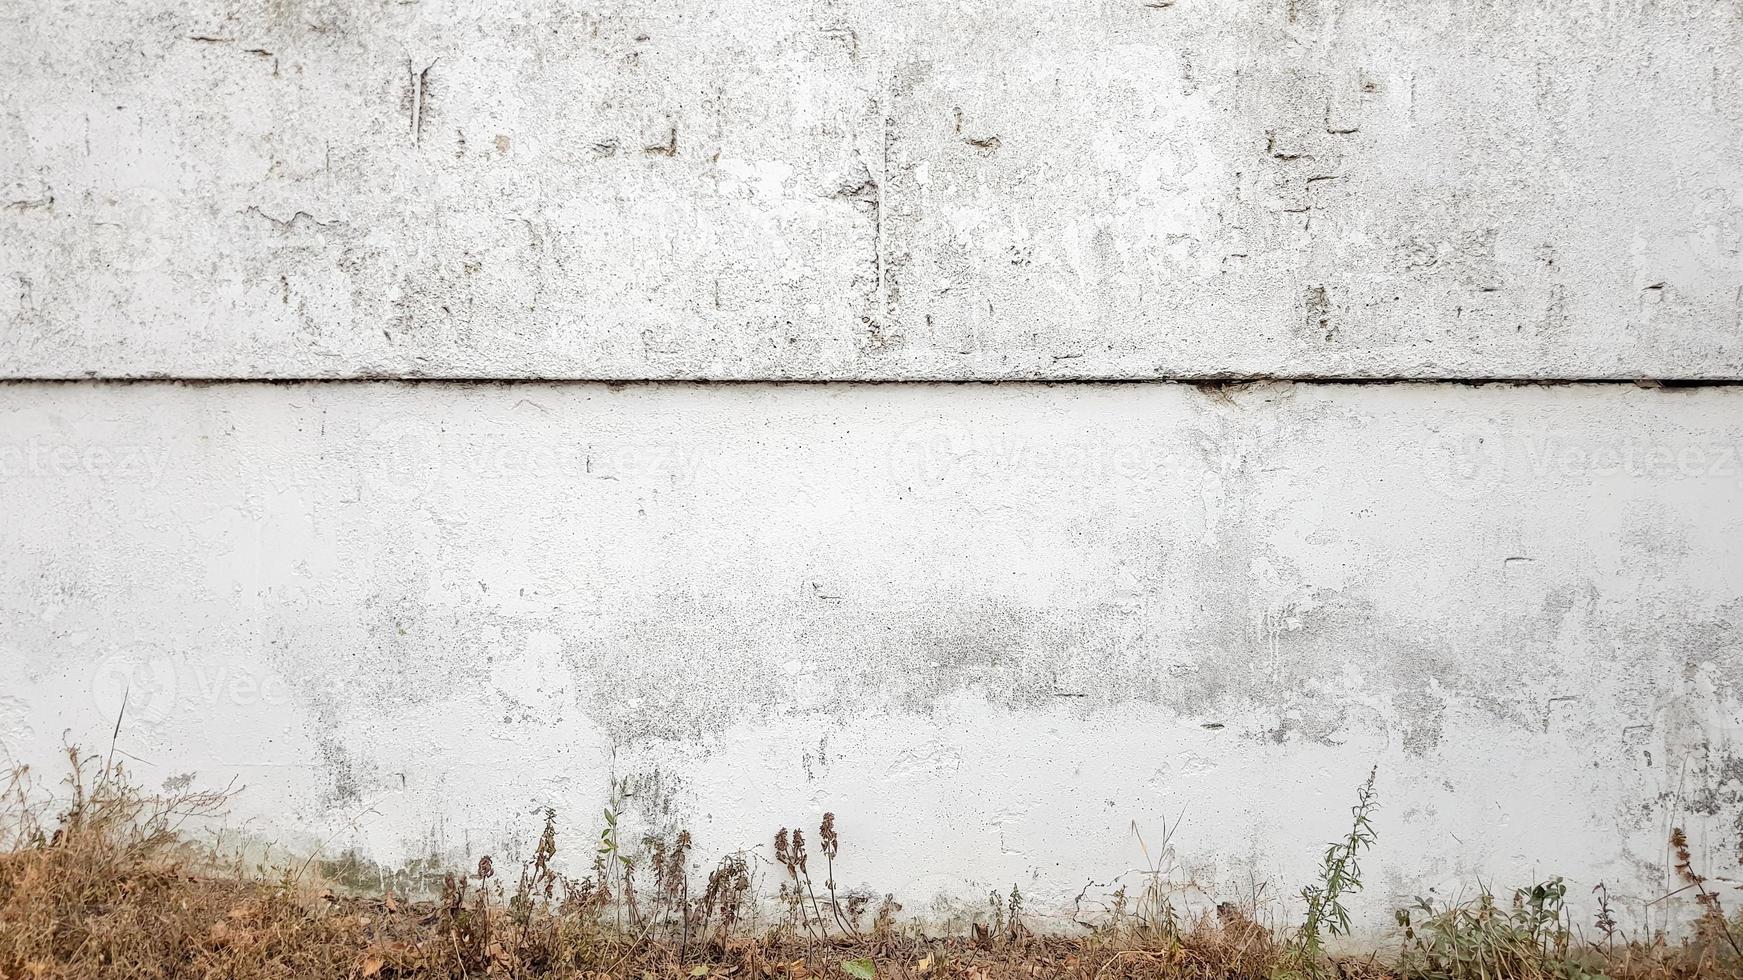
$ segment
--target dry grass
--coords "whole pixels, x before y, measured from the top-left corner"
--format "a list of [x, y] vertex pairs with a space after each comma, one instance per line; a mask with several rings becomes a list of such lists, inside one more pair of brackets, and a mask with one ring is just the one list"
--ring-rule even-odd
[[[987, 919], [960, 936], [926, 937], [901, 927], [894, 899], [837, 894], [833, 868], [841, 845], [831, 816], [820, 826], [814, 856], [802, 831], [781, 831], [775, 849], [779, 887], [773, 923], [755, 919], [754, 874], [743, 858], [731, 855], [700, 881], [691, 881], [688, 834], [644, 841], [632, 858], [620, 845], [611, 813], [594, 847], [592, 873], [578, 880], [558, 873], [554, 814], [525, 866], [499, 870], [486, 858], [475, 869], [446, 875], [439, 901], [335, 893], [295, 868], [274, 879], [249, 874], [186, 842], [183, 821], [219, 813], [226, 796], [185, 790], [149, 795], [132, 786], [122, 768], [74, 754], [67, 799], [51, 814], [30, 799], [25, 772], [13, 772], [0, 815], [0, 980], [16, 978], [580, 978], [823, 977], [956, 978], [1054, 977], [1108, 980], [1143, 977], [1188, 980], [1402, 977], [1427, 980], [1743, 978], [1731, 924], [1714, 899], [1702, 899], [1703, 926], [1683, 943], [1573, 943], [1555, 885], [1536, 886], [1508, 906], [1485, 895], [1481, 903], [1400, 913], [1406, 937], [1402, 955], [1386, 960], [1330, 960], [1293, 930], [1268, 929], [1241, 906], [1226, 903], [1196, 917], [1177, 913], [1170, 868], [1158, 859], [1133, 897], [1117, 890], [1104, 913], [1080, 937], [1038, 935], [1026, 926], [1020, 893], [991, 896]], [[1360, 888], [1352, 861], [1344, 867], [1344, 892]], [[1698, 888], [1693, 869], [1678, 869]]]

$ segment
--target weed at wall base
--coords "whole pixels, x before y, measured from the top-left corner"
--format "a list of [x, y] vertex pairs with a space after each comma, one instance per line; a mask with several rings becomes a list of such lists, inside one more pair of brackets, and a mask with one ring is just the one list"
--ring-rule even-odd
[[[814, 838], [785, 827], [775, 838], [772, 862], [753, 851], [729, 854], [694, 882], [691, 838], [686, 831], [647, 835], [634, 847], [621, 837], [617, 811], [607, 808], [580, 878], [560, 872], [560, 815], [547, 809], [534, 852], [514, 870], [484, 857], [471, 869], [445, 872], [439, 898], [418, 902], [393, 894], [338, 894], [319, 879], [314, 859], [266, 876], [190, 843], [180, 831], [184, 821], [221, 812], [227, 795], [180, 789], [161, 796], [140, 791], [122, 766], [70, 753], [68, 788], [55, 810], [32, 794], [28, 770], [15, 770], [0, 801], [0, 979], [225, 978], [230, 980], [536, 978], [595, 980], [602, 978], [917, 978], [952, 980], [1055, 976], [1075, 980], [1292, 980], [1335, 977], [1416, 980], [1743, 980], [1743, 959], [1733, 943], [1738, 927], [1694, 868], [1680, 830], [1672, 838], [1677, 874], [1696, 897], [1701, 919], [1686, 942], [1620, 937], [1601, 891], [1596, 942], [1583, 942], [1566, 911], [1564, 883], [1555, 877], [1498, 900], [1485, 889], [1468, 903], [1419, 902], [1397, 914], [1403, 945], [1386, 961], [1329, 956], [1324, 940], [1351, 932], [1344, 898], [1362, 891], [1361, 857], [1376, 846], [1374, 773], [1359, 787], [1350, 832], [1325, 850], [1317, 881], [1301, 891], [1302, 919], [1283, 929], [1260, 924], [1258, 898], [1193, 907], [1194, 887], [1177, 879], [1169, 824], [1156, 855], [1145, 844], [1144, 886], [1134, 895], [1121, 883], [1108, 897], [1105, 915], [1084, 915], [1079, 936], [1032, 932], [1021, 889], [992, 893], [980, 918], [955, 935], [929, 935], [901, 922], [896, 898], [840, 889], [836, 867], [846, 848], [835, 815], [825, 813]], [[760, 882], [776, 877], [772, 920]], [[819, 856], [823, 881], [810, 871]]]

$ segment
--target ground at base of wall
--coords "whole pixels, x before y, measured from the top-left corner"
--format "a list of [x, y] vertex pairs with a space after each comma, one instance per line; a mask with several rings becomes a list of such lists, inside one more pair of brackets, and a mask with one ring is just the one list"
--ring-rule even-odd
[[1017, 977], [1315, 980], [1332, 977], [1414, 980], [1743, 980], [1743, 915], [1728, 913], [1692, 866], [1679, 830], [1671, 841], [1685, 887], [1700, 896], [1701, 916], [1682, 938], [1620, 936], [1602, 903], [1595, 941], [1573, 923], [1563, 903], [1566, 887], [1554, 878], [1499, 900], [1485, 891], [1471, 902], [1400, 910], [1398, 946], [1364, 956], [1332, 955], [1327, 946], [1350, 932], [1340, 897], [1361, 890], [1358, 856], [1371, 841], [1372, 777], [1360, 792], [1350, 836], [1327, 851], [1322, 881], [1304, 890], [1307, 918], [1281, 927], [1258, 922], [1255, 909], [1226, 902], [1198, 915], [1182, 911], [1156, 877], [1132, 894], [1120, 889], [1113, 904], [1074, 935], [1041, 935], [1030, 929], [1020, 893], [990, 897], [987, 912], [963, 934], [932, 937], [902, 923], [896, 898], [837, 897], [829, 872], [837, 845], [832, 816], [826, 816], [810, 853], [801, 832], [780, 831], [774, 853], [784, 875], [775, 903], [759, 902], [746, 860], [727, 857], [703, 881], [691, 879], [687, 836], [634, 858], [619, 848], [613, 815], [595, 845], [592, 873], [573, 878], [555, 870], [554, 815], [527, 861], [444, 873], [435, 902], [333, 891], [315, 860], [274, 869], [222, 857], [190, 840], [185, 827], [221, 811], [228, 798], [223, 792], [144, 793], [112, 759], [99, 763], [71, 750], [70, 798], [47, 806], [31, 797], [28, 769], [18, 768], [0, 795], [0, 980], [55, 978], [529, 978], [960, 978], [970, 980]]
[[1612, 952], [1574, 953], [1533, 945], [1495, 945], [1435, 961], [1384, 954], [1304, 960], [1290, 940], [1233, 911], [1191, 924], [1177, 933], [1148, 932], [1141, 928], [1101, 930], [1082, 937], [1040, 936], [1019, 927], [999, 935], [932, 937], [874, 927], [859, 936], [812, 937], [776, 927], [760, 935], [697, 936], [686, 942], [544, 908], [523, 916], [512, 904], [399, 903], [391, 898], [360, 899], [276, 883], [179, 875], [122, 874], [111, 880], [112, 896], [35, 893], [14, 874], [0, 873], [5, 892], [0, 920], [0, 978], [216, 977], [235, 978], [558, 978], [574, 980], [605, 978], [896, 978], [968, 980], [1039, 977], [1109, 980], [1120, 978], [1426, 980], [1539, 980], [1610, 977], [1616, 980], [1736, 980], [1743, 975], [1743, 961], [1697, 944], [1618, 945]]

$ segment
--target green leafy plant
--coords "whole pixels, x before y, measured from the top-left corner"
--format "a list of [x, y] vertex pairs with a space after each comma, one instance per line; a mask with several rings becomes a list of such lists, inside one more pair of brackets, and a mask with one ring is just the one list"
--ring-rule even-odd
[[632, 922], [635, 917], [633, 875], [634, 859], [620, 850], [618, 827], [619, 813], [610, 806], [603, 809], [604, 823], [596, 849], [595, 869], [598, 874], [600, 892], [614, 895], [613, 908], [618, 926], [622, 924], [623, 904], [629, 904]]
[[1547, 980], [1595, 980], [1604, 976], [1570, 955], [1573, 934], [1565, 904], [1566, 885], [1559, 876], [1547, 880], [1515, 891], [1509, 906], [1500, 906], [1486, 887], [1470, 902], [1438, 905], [1428, 898], [1418, 898], [1414, 906], [1394, 913], [1404, 933], [1404, 944], [1398, 971], [1409, 980], [1489, 980], [1493, 978], [1543, 978]]
[[1306, 916], [1289, 944], [1296, 974], [1312, 977], [1324, 976], [1324, 939], [1328, 936], [1348, 936], [1352, 925], [1342, 898], [1363, 888], [1359, 860], [1362, 852], [1371, 849], [1376, 840], [1371, 818], [1378, 805], [1374, 786], [1377, 769], [1371, 768], [1366, 780], [1358, 789], [1358, 801], [1352, 808], [1352, 828], [1342, 839], [1329, 844], [1322, 858], [1319, 881], [1303, 888], [1301, 893], [1306, 905]]

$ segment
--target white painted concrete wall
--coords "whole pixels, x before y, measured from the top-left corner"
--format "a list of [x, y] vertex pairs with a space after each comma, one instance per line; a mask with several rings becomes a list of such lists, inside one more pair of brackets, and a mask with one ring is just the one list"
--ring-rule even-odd
[[[1743, 388], [1481, 387], [1458, 379], [1743, 378], [1743, 14], [1719, 0], [972, 2], [342, 2], [0, 3], [0, 578], [0, 748], [51, 768], [63, 741], [105, 744], [126, 691], [124, 746], [147, 777], [243, 778], [237, 821], [251, 838], [378, 859], [509, 857], [553, 804], [578, 842], [614, 778], [631, 780], [634, 826], [685, 823], [712, 854], [836, 810], [847, 841], [843, 876], [939, 918], [1015, 881], [1046, 914], [1140, 859], [1131, 831], [1185, 811], [1180, 857], [1223, 895], [1298, 889], [1371, 764], [1385, 804], [1363, 922], [1377, 930], [1409, 895], [1565, 873], [1580, 896], [1602, 879], [1628, 914], [1666, 889], [1665, 831], [1683, 823], [1710, 874], [1738, 878], [1743, 810]], [[698, 380], [1080, 380], [1145, 379], [1137, 385], [705, 385]], [[1400, 385], [1277, 384], [1214, 391], [1168, 381], [1214, 377], [1415, 379]], [[672, 379], [667, 385], [552, 384], [562, 379]]]
[[554, 804], [579, 842], [616, 776], [644, 786], [645, 816], [688, 824], [706, 849], [765, 846], [775, 827], [837, 811], [849, 846], [845, 881], [901, 894], [914, 909], [1019, 883], [1036, 909], [1059, 913], [1083, 887], [1139, 862], [1132, 822], [1152, 832], [1184, 810], [1180, 850], [1206, 882], [1243, 895], [1248, 874], [1288, 892], [1302, 884], [1370, 764], [1386, 807], [1366, 905], [1373, 925], [1410, 894], [1563, 872], [1581, 893], [1601, 879], [1628, 902], [1663, 890], [1665, 828], [1686, 822], [1705, 866], [1732, 875], [1743, 796], [1743, 469], [1743, 389], [1275, 385], [1215, 396], [1188, 386], [147, 385], [14, 385], [0, 390], [6, 442], [0, 597], [13, 678], [0, 729], [12, 754], [45, 761], [68, 736], [102, 743], [130, 686], [125, 743], [156, 779], [186, 770], [248, 783], [237, 803], [253, 834], [301, 847], [357, 845], [378, 860], [510, 853]]
[[138, 0], [116, 3], [0, 1], [5, 206], [0, 208], [0, 371], [6, 375], [861, 378], [1127, 377], [1241, 375], [1396, 377], [1736, 377], [1743, 372], [1743, 12], [1727, 0], [681, 0], [417, 0]]

